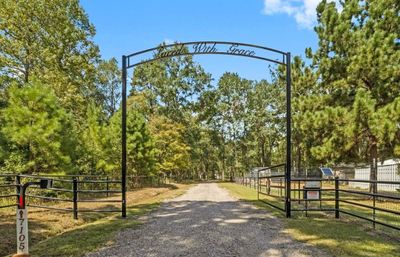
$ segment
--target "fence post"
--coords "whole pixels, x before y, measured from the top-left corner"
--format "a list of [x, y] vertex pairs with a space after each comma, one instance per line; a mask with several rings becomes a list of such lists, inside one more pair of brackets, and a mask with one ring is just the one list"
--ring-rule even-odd
[[16, 184], [15, 188], [17, 195], [17, 205], [19, 202], [19, 197], [21, 190], [21, 177], [18, 175], [16, 175], [15, 178], [15, 184]]
[[[298, 192], [297, 190], [298, 195], [297, 193], [298, 199], [298, 204], [302, 203], [301, 202], [301, 194], [300, 187], [301, 189], [301, 184], [300, 180], [299, 180], [297, 184], [298, 184], [298, 188], [297, 186]], [[300, 176], [298, 177], [300, 178]]]
[[339, 180], [338, 176], [335, 176], [335, 218], [338, 219], [339, 217], [340, 210], [339, 209]]
[[376, 222], [375, 224], [376, 216], [376, 202], [377, 186], [378, 186], [376, 182], [371, 182], [374, 184], [373, 187], [373, 228], [375, 231], [376, 227]]
[[109, 176], [106, 176], [106, 189], [107, 191], [106, 196], [109, 197]]
[[259, 172], [259, 170], [257, 170], [257, 199], [259, 200], [260, 185]]
[[20, 187], [21, 183], [21, 179], [20, 175], [16, 175], [15, 179], [16, 187], [16, 193], [17, 197], [16, 195], [17, 204], [19, 201], [20, 189], [21, 185]]
[[78, 191], [77, 193], [78, 188], [77, 177], [73, 178], [73, 213], [74, 219], [78, 219], [78, 203], [77, 205], [78, 197]]

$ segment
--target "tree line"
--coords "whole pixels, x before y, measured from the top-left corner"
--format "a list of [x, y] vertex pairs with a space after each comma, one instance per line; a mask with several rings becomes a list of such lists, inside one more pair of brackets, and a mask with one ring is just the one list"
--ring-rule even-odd
[[[94, 42], [95, 28], [77, 0], [27, 1], [0, 0], [0, 168], [1, 173], [105, 174], [118, 176], [120, 172], [121, 146], [121, 126], [120, 96], [121, 73], [116, 59], [105, 60], [101, 58], [99, 48]], [[189, 55], [158, 60], [135, 67], [129, 91], [127, 126], [128, 174], [152, 176], [164, 175], [180, 178], [229, 178], [259, 166], [266, 166], [285, 162], [285, 67], [270, 71], [270, 79], [257, 81], [244, 78], [235, 73], [226, 72], [217, 80]], [[400, 156], [400, 30], [399, 5], [396, 0], [380, 1], [348, 0], [337, 6], [332, 2], [322, 1], [317, 8], [318, 23], [315, 28], [319, 43], [317, 49], [305, 49], [306, 58], [295, 56], [292, 63], [293, 165], [297, 172], [313, 166], [349, 163], [366, 164]]]

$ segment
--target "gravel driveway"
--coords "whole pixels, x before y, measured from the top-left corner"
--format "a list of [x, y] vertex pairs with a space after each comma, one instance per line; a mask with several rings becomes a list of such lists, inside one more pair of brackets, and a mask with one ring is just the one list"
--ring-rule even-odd
[[144, 224], [135, 229], [124, 230], [118, 236], [116, 244], [87, 255], [89, 257], [111, 256], [120, 257], [136, 256], [143, 257], [158, 256], [162, 257], [195, 256], [225, 257], [230, 256], [256, 257], [267, 256], [286, 256], [290, 257], [311, 256], [328, 256], [325, 252], [308, 245], [295, 241], [282, 231], [282, 226], [277, 218], [273, 217], [264, 210], [260, 210], [249, 204], [241, 202], [229, 195], [227, 191], [214, 183], [200, 184], [188, 190], [184, 195], [164, 203], [161, 207], [144, 218]]

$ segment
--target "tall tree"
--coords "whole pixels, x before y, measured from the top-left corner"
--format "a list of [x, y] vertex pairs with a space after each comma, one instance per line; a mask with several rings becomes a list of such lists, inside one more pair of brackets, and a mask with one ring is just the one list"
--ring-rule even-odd
[[[162, 59], [141, 65], [136, 68], [133, 75], [132, 88], [131, 94], [137, 94], [137, 92], [141, 92], [146, 96], [152, 111], [158, 110], [157, 112], [177, 122], [184, 122], [185, 113], [190, 111], [195, 103], [201, 91], [208, 87], [211, 80], [211, 76], [203, 70], [203, 68], [193, 60], [192, 56], [186, 56], [174, 57]], [[155, 57], [160, 53], [155, 52]], [[164, 45], [160, 45], [161, 49]]]
[[97, 83], [99, 91], [99, 99], [103, 104], [103, 108], [106, 113], [108, 117], [111, 117], [118, 109], [120, 103], [121, 95], [120, 86], [121, 88], [121, 72], [118, 66], [116, 59], [114, 58], [108, 60], [101, 60], [97, 68], [98, 76], [98, 81]]
[[130, 110], [127, 119], [127, 159], [128, 173], [135, 175], [154, 175], [157, 173], [154, 168], [155, 162], [155, 157], [156, 153], [154, 140], [150, 133], [149, 129], [146, 123], [145, 118], [142, 114], [134, 110]]
[[151, 133], [155, 140], [156, 156], [156, 169], [169, 176], [174, 175], [180, 180], [189, 168], [190, 164], [189, 146], [185, 144], [183, 136], [184, 126], [169, 119], [163, 116], [155, 116], [151, 118], [149, 126]]
[[[319, 132], [315, 127], [313, 122], [315, 113], [325, 107], [325, 101], [326, 97], [318, 86], [317, 79], [317, 75], [315, 70], [312, 66], [308, 65], [297, 55], [293, 60], [291, 69], [292, 85], [292, 118], [293, 124], [292, 128], [294, 159], [295, 168], [297, 173], [300, 173], [313, 166], [319, 164], [311, 153], [311, 149], [312, 147], [321, 143], [323, 138], [319, 136]], [[282, 70], [282, 80], [284, 80], [285, 73]]]
[[[314, 149], [314, 154], [321, 159], [326, 158], [336, 161], [352, 159], [371, 163], [372, 168], [371, 179], [376, 179], [376, 164], [378, 160], [382, 161], [393, 154], [394, 147], [388, 148], [388, 137], [379, 132], [382, 124], [391, 124], [397, 121], [387, 120], [392, 115], [384, 115], [387, 111], [396, 109], [391, 107], [400, 95], [400, 53], [398, 43], [400, 36], [400, 6], [396, 0], [381, 1], [373, 0], [366, 1], [350, 0], [341, 2], [341, 11], [331, 2], [324, 0], [318, 6], [317, 10], [318, 24], [315, 29], [319, 39], [319, 47], [312, 55], [314, 64], [318, 66], [318, 73], [321, 85], [326, 95], [326, 108], [314, 116], [321, 117], [315, 120], [330, 130], [322, 129], [324, 140], [321, 145]], [[393, 139], [398, 136], [398, 132], [392, 131], [391, 135]]]
[[[80, 155], [77, 156], [76, 163], [79, 168], [79, 173], [84, 174], [97, 174], [105, 172], [104, 168], [104, 164], [105, 156], [103, 139], [105, 136], [105, 123], [103, 122], [104, 116], [101, 112], [101, 108], [93, 102], [89, 102], [86, 113], [86, 120], [81, 124], [81, 128], [78, 128], [82, 131], [78, 137], [79, 143], [76, 150], [80, 151]], [[77, 130], [73, 131], [77, 134]]]
[[95, 80], [96, 70], [95, 64], [98, 58], [98, 48], [93, 42], [93, 37], [95, 33], [95, 28], [89, 21], [87, 15], [81, 7], [78, 0], [54, 0], [50, 1], [30, 0], [15, 1], [11, 0], [0, 0], [0, 84], [3, 90], [14, 80], [22, 86], [34, 77], [42, 81], [54, 90], [64, 107], [77, 113], [84, 114], [86, 110], [85, 101], [96, 93]]
[[67, 167], [70, 163], [70, 159], [62, 139], [65, 126], [67, 122], [67, 115], [60, 105], [51, 89], [47, 86], [35, 81], [26, 85], [22, 89], [15, 85], [9, 87], [9, 102], [7, 108], [3, 109], [2, 113], [4, 124], [1, 131], [7, 140], [8, 153], [5, 158], [2, 169], [9, 172], [15, 171], [25, 173], [58, 171], [63, 168]]
[[270, 82], [263, 80], [255, 83], [250, 95], [248, 107], [249, 110], [246, 118], [250, 124], [249, 137], [245, 138], [251, 143], [256, 150], [254, 153], [255, 160], [252, 166], [270, 166], [278, 163], [282, 163], [282, 158], [284, 155], [278, 150], [280, 145], [284, 144], [285, 118], [285, 84], [278, 81], [273, 76], [274, 80]]

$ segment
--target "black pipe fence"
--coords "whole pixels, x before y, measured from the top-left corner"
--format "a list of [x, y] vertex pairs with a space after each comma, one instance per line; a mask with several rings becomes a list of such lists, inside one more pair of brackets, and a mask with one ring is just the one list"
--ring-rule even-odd
[[[302, 212], [307, 216], [309, 212], [320, 212], [333, 213], [336, 218], [340, 218], [343, 213], [346, 216], [364, 220], [372, 223], [374, 230], [377, 225], [397, 230], [400, 230], [400, 190], [386, 190], [389, 188], [400, 188], [400, 181], [365, 180], [357, 179], [348, 179], [336, 177], [334, 178], [291, 178], [290, 189], [290, 212]], [[272, 174], [275, 172], [270, 172], [265, 175], [259, 175], [254, 183], [258, 185], [257, 190], [258, 199], [263, 202], [286, 213], [285, 199], [287, 201], [285, 175], [281, 174]], [[237, 183], [247, 186], [245, 177], [236, 179]], [[353, 187], [358, 183], [363, 183], [364, 187]], [[269, 171], [274, 170], [270, 168]]]
[[[20, 186], [29, 181], [34, 181], [44, 177], [53, 179], [53, 184], [52, 188], [46, 189], [40, 189], [34, 186], [30, 187], [29, 191], [26, 195], [28, 202], [27, 206], [44, 209], [67, 212], [73, 213], [74, 220], [78, 218], [78, 213], [86, 213], [90, 212], [99, 213], [105, 213], [121, 212], [121, 208], [117, 205], [122, 205], [121, 192], [121, 180], [99, 175], [28, 175], [0, 174], [0, 208], [17, 207]], [[166, 181], [162, 179], [150, 178], [143, 176], [130, 176], [127, 181], [132, 182], [128, 186], [131, 190], [142, 187], [160, 185]]]
[[269, 167], [257, 168], [252, 172], [242, 177], [235, 178], [235, 182], [253, 189], [257, 189], [257, 199], [281, 211], [286, 212], [287, 207], [286, 200], [286, 195], [287, 193], [285, 189], [286, 181], [285, 177], [286, 167], [285, 163]]
[[241, 184], [245, 186], [250, 188], [257, 189], [257, 187], [258, 181], [256, 177], [248, 176], [240, 178], [236, 178], [236, 182]]
[[286, 195], [285, 184], [286, 182], [285, 175], [266, 175], [258, 177], [258, 182], [257, 199], [281, 211], [286, 212]]
[[16, 207], [17, 205], [18, 198], [19, 192], [19, 185], [20, 183], [16, 180], [14, 175], [10, 175], [0, 174], [0, 209], [5, 208], [12, 207]]
[[286, 213], [288, 209], [287, 198], [286, 182], [286, 164], [281, 164], [273, 166], [264, 168], [257, 169], [257, 199], [277, 209]]
[[[335, 188], [338, 196], [336, 199], [336, 203], [338, 212], [368, 221], [372, 222], [374, 228], [378, 225], [380, 225], [394, 229], [400, 230], [400, 192], [396, 192], [380, 190], [380, 185], [400, 186], [400, 181], [387, 181], [348, 179], [340, 179], [336, 178], [336, 182], [337, 186]], [[348, 183], [350, 182], [358, 182], [371, 184], [372, 191], [358, 188], [353, 188], [346, 186], [341, 186], [341, 183]]]

